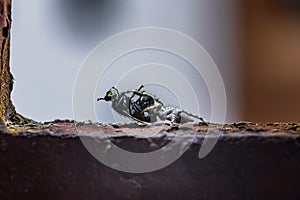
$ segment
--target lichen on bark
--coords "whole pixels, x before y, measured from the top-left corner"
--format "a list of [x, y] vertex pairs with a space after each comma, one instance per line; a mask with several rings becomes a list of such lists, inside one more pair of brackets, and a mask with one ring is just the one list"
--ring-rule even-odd
[[0, 36], [1, 38], [0, 43], [1, 47], [0, 54], [0, 78], [1, 82], [0, 87], [0, 115], [3, 120], [8, 120], [16, 114], [15, 107], [14, 107], [10, 98], [13, 85], [13, 77], [10, 71], [9, 59], [10, 57], [10, 39], [11, 17], [11, 0], [0, 0]]
[[11, 94], [13, 87], [13, 76], [10, 71], [10, 40], [11, 34], [10, 36], [12, 20], [11, 15], [11, 0], [0, 0], [0, 120], [2, 123], [6, 121], [25, 123], [32, 120], [29, 120], [17, 113], [15, 108], [11, 100]]

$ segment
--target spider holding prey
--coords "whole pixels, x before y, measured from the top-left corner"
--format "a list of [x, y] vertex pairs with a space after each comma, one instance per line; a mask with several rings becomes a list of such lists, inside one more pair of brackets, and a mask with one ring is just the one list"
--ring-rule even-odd
[[98, 98], [97, 101], [103, 100], [112, 102], [112, 107], [116, 112], [133, 120], [144, 124], [155, 123], [159, 119], [163, 121], [169, 120], [171, 126], [179, 126], [177, 125], [189, 122], [195, 122], [195, 120], [199, 120], [205, 122], [202, 118], [198, 116], [188, 112], [180, 108], [170, 106], [166, 106], [157, 98], [143, 90], [144, 86], [142, 85], [136, 90], [130, 90], [123, 92], [119, 92], [117, 88], [113, 87], [107, 92], [104, 98]]

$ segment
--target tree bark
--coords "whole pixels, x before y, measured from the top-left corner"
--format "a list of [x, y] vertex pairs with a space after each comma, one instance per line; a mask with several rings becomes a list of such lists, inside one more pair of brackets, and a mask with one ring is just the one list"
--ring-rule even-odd
[[11, 0], [0, 0], [0, 124], [5, 124], [2, 122], [8, 122], [8, 121], [17, 123], [22, 124], [28, 123], [33, 121], [28, 119], [17, 113], [15, 108], [11, 100], [11, 93], [13, 89], [13, 76], [10, 71], [10, 37], [12, 20], [11, 15]]
[[10, 57], [10, 41], [11, 21], [12, 23], [11, 14], [11, 0], [0, 0], [0, 46], [0, 82], [1, 80], [0, 89], [0, 117], [2, 121], [11, 120], [16, 114], [15, 107], [14, 107], [10, 98], [11, 96], [11, 92], [13, 88], [13, 77], [10, 71], [10, 63], [9, 65]]

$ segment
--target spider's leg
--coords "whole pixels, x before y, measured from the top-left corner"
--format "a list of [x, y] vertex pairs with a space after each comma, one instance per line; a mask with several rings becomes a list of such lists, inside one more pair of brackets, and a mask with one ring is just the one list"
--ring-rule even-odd
[[144, 85], [141, 85], [137, 91], [142, 91], [140, 90], [144, 88]]
[[177, 128], [179, 126], [178, 121], [179, 118], [180, 120], [180, 112], [174, 112], [176, 113], [172, 113], [170, 117], [171, 119], [170, 118], [171, 127]]
[[131, 116], [130, 114], [128, 117], [133, 120], [137, 122], [141, 123], [145, 125], [148, 125], [149, 123], [142, 121], [136, 118]]
[[191, 117], [194, 118], [198, 119], [205, 123], [206, 123], [203, 118], [199, 116], [188, 112], [183, 110], [182, 112]]
[[164, 121], [165, 120], [167, 120], [171, 121], [174, 109], [174, 108], [167, 106], [169, 107], [166, 107], [162, 105], [162, 106], [159, 112], [158, 113], [159, 118]]
[[152, 111], [157, 110], [159, 110], [163, 105], [159, 103], [155, 102], [154, 105], [148, 107], [144, 109], [141, 113]]
[[132, 94], [131, 97], [128, 98], [133, 98], [134, 95], [138, 95], [141, 96], [145, 95], [144, 92], [145, 91], [132, 90], [128, 90], [123, 93], [125, 94]]
[[144, 87], [144, 85], [142, 85], [136, 90], [129, 90], [124, 93], [133, 93], [131, 98], [136, 94], [142, 96], [144, 92], [145, 91], [141, 91]]
[[203, 118], [198, 116], [199, 115], [192, 114], [194, 113], [190, 113], [188, 112], [183, 110], [182, 112], [183, 112], [189, 116], [200, 120], [203, 122], [205, 122]]
[[148, 125], [150, 123], [145, 122], [134, 117], [129, 114], [130, 113], [124, 112], [124, 115], [133, 120], [137, 122], [141, 123], [145, 125]]
[[159, 115], [160, 119], [162, 120], [166, 120], [170, 121], [170, 126], [174, 127], [178, 127], [178, 123], [177, 122], [180, 117], [180, 115], [179, 115], [181, 111], [181, 110], [176, 108], [170, 107], [163, 107]]

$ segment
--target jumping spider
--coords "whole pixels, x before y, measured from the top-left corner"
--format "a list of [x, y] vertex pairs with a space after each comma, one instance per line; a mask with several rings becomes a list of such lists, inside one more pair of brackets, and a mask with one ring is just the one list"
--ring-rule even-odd
[[136, 90], [130, 90], [123, 92], [119, 92], [117, 88], [113, 87], [107, 92], [104, 98], [98, 98], [97, 101], [103, 100], [112, 102], [112, 108], [118, 113], [131, 119], [144, 124], [157, 122], [159, 119], [163, 121], [170, 120], [170, 125], [174, 127], [179, 126], [177, 125], [189, 122], [194, 122], [195, 120], [199, 120], [205, 123], [203, 118], [188, 112], [180, 108], [176, 108], [171, 106], [165, 106], [159, 99], [148, 93], [143, 90], [144, 86], [142, 85]]

